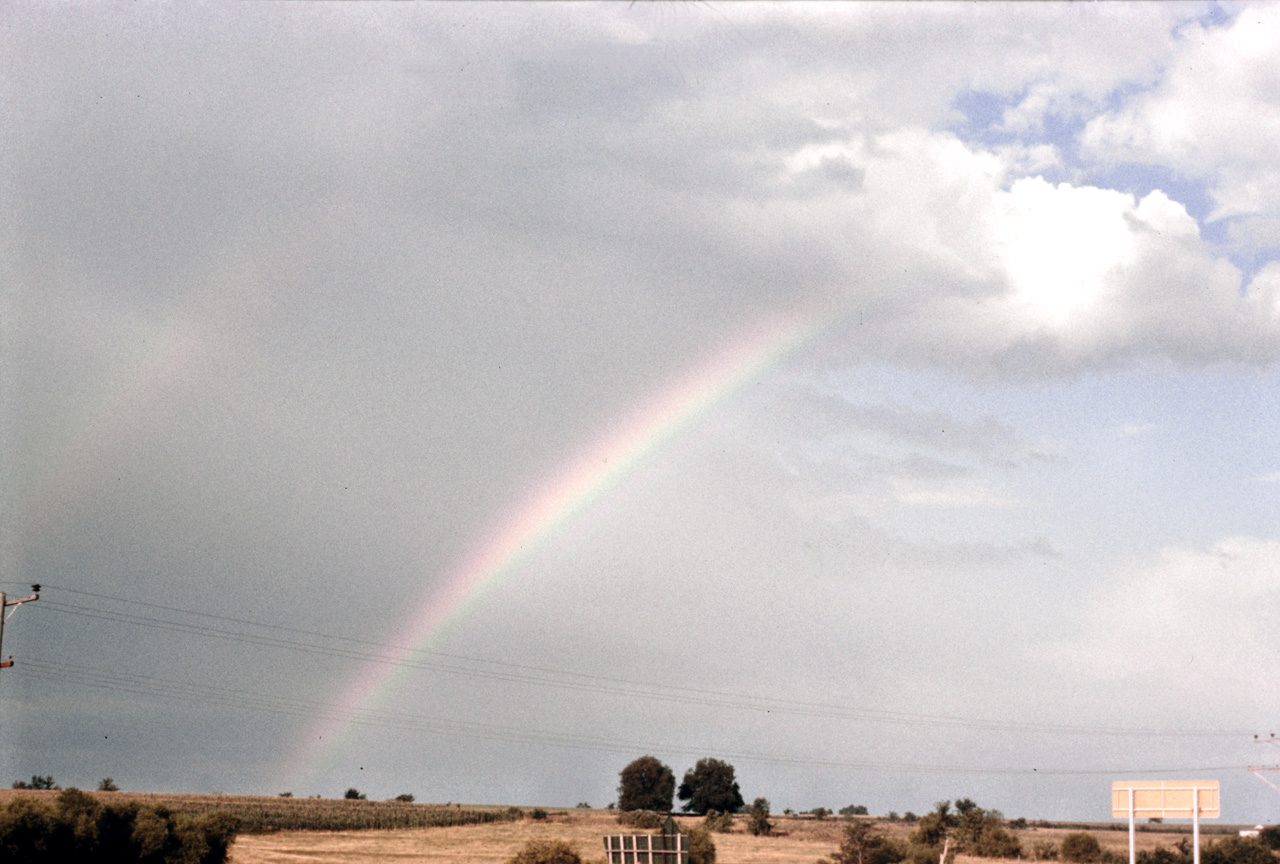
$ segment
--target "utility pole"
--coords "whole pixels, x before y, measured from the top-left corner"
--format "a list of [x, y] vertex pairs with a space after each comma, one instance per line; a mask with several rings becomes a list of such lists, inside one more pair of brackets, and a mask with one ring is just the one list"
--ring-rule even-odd
[[[0, 591], [0, 669], [12, 667], [14, 663], [11, 656], [6, 659], [2, 653], [4, 625], [7, 619], [15, 613], [17, 607], [23, 603], [39, 600], [40, 584], [32, 584], [33, 593], [29, 596], [10, 600], [6, 599], [6, 594]], [[14, 607], [12, 611], [5, 612], [9, 607]]]
[[[1256, 765], [1248, 767], [1248, 770], [1265, 783], [1280, 793], [1280, 787], [1265, 776], [1263, 772], [1269, 772], [1280, 771], [1280, 765]], [[1280, 737], [1274, 733], [1270, 733], [1266, 736], [1254, 735], [1254, 743], [1269, 744], [1280, 744]]]

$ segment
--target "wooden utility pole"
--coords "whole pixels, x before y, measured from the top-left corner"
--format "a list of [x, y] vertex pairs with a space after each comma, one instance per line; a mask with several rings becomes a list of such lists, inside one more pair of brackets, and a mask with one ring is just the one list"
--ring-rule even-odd
[[[39, 600], [39, 584], [34, 584], [32, 588], [33, 592], [31, 596], [8, 600], [4, 592], [0, 592], [0, 669], [11, 667], [14, 665], [12, 657], [5, 658], [2, 652], [4, 627], [6, 620], [16, 612], [16, 607], [26, 602]], [[14, 607], [13, 612], [5, 612], [9, 607]]]
[[[1280, 787], [1265, 776], [1264, 772], [1273, 772], [1280, 771], [1280, 765], [1259, 765], [1249, 766], [1248, 770], [1265, 783], [1280, 793]], [[1280, 737], [1273, 732], [1265, 736], [1254, 735], [1254, 743], [1273, 744], [1280, 744]]]

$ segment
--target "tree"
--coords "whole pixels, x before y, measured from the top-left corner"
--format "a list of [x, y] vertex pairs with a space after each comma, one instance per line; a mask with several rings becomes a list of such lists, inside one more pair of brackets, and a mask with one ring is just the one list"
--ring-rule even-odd
[[771, 833], [773, 825], [769, 822], [770, 808], [770, 803], [766, 798], [758, 797], [753, 802], [748, 812], [749, 816], [747, 828], [750, 833], [755, 836], [766, 836]]
[[99, 783], [97, 787], [97, 791], [110, 792], [119, 791], [119, 787], [115, 783], [111, 777], [104, 777]]
[[735, 779], [733, 766], [726, 762], [710, 757], [698, 760], [695, 767], [687, 771], [677, 793], [679, 799], [686, 802], [682, 810], [704, 815], [709, 809], [727, 813], [736, 813], [743, 808], [744, 802], [738, 784]]
[[644, 810], [667, 812], [672, 811], [675, 782], [673, 770], [653, 756], [647, 755], [635, 759], [620, 772], [618, 808], [623, 811]]
[[366, 800], [367, 796], [364, 794], [359, 792], [355, 787], [351, 787], [346, 792], [344, 796], [346, 800]]

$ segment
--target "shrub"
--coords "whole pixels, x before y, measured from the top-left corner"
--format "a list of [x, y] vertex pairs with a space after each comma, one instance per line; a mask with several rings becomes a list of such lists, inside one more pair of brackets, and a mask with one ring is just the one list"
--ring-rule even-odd
[[1101, 847], [1096, 837], [1090, 833], [1082, 832], [1072, 832], [1063, 837], [1060, 846], [1060, 856], [1064, 860], [1081, 864], [1098, 861], [1101, 856]]
[[771, 833], [773, 825], [769, 822], [770, 804], [766, 798], [758, 797], [753, 802], [748, 812], [747, 830], [754, 836], [766, 836]]
[[1280, 850], [1280, 826], [1268, 826], [1261, 829], [1259, 833], [1258, 840], [1264, 845], [1273, 850]]
[[278, 797], [283, 798], [292, 798], [294, 794], [290, 791], [286, 791], [278, 794]]
[[524, 810], [518, 807], [512, 806], [507, 809], [506, 813], [509, 818], [513, 820], [520, 820], [524, 818], [525, 814]]
[[1275, 857], [1267, 846], [1258, 839], [1230, 836], [1209, 844], [1201, 850], [1201, 864], [1275, 864]]
[[212, 811], [194, 818], [186, 813], [174, 813], [163, 807], [142, 806], [133, 801], [104, 805], [92, 796], [75, 789], [64, 790], [52, 804], [16, 798], [0, 810], [0, 857], [8, 864], [54, 861], [108, 861], [118, 864], [141, 862], [160, 864], [222, 864], [239, 826], [238, 820], [226, 812]]
[[367, 800], [367, 795], [358, 791], [355, 787], [351, 787], [344, 793], [344, 798], [348, 800]]
[[106, 792], [112, 792], [119, 791], [119, 787], [115, 783], [111, 777], [105, 777], [97, 784], [97, 791]]
[[61, 788], [54, 784], [54, 778], [50, 775], [33, 775], [30, 782], [20, 780], [16, 781], [12, 784], [12, 788], [19, 789], [48, 790], [52, 790]]
[[824, 807], [818, 807], [810, 811], [814, 818], [820, 821], [825, 819], [832, 812]]
[[675, 790], [675, 779], [672, 769], [653, 756], [647, 755], [633, 760], [620, 773], [618, 808], [624, 811], [645, 810], [668, 812], [672, 809]]
[[845, 816], [864, 815], [868, 815], [868, 810], [866, 806], [862, 805], [848, 805], [838, 811], [839, 815]]
[[713, 810], [707, 812], [702, 826], [708, 831], [719, 833], [728, 833], [732, 831], [733, 827], [734, 819], [731, 814], [721, 814]]
[[617, 818], [618, 823], [627, 826], [646, 830], [660, 828], [664, 822], [663, 815], [650, 811], [639, 810], [635, 811], [621, 811]]
[[689, 864], [715, 864], [716, 856], [716, 851], [714, 842], [709, 831], [704, 828], [694, 826], [684, 831], [688, 838], [689, 854]]
[[576, 806], [577, 809], [591, 809], [591, 805], [587, 802], [579, 802]]
[[564, 841], [558, 840], [529, 840], [521, 850], [506, 863], [509, 864], [581, 864], [581, 858], [572, 845]]
[[548, 814], [546, 810], [536, 806], [530, 813], [530, 817], [535, 820], [545, 820]]
[[919, 818], [916, 814], [911, 811], [906, 811], [902, 818], [904, 822], [909, 823], [913, 823], [917, 822]]
[[405, 803], [413, 803], [415, 799], [415, 795], [408, 793], [402, 793], [394, 797], [394, 801]]
[[1056, 860], [1058, 856], [1058, 851], [1057, 847], [1054, 843], [1047, 841], [1040, 841], [1033, 844], [1032, 851], [1034, 859], [1040, 861], [1049, 861]]

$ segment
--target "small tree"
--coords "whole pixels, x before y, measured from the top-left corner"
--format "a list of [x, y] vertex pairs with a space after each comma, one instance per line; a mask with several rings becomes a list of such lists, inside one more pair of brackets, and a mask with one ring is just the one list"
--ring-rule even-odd
[[754, 836], [766, 836], [771, 833], [773, 826], [769, 820], [770, 810], [770, 803], [766, 798], [757, 797], [753, 802], [748, 811], [749, 816], [746, 829]]
[[868, 808], [864, 805], [849, 805], [839, 810], [838, 813], [843, 816], [868, 815]]
[[351, 787], [346, 792], [344, 796], [346, 800], [367, 800], [367, 795], [359, 792], [355, 787]]
[[668, 812], [672, 811], [675, 783], [673, 770], [653, 756], [647, 755], [638, 758], [627, 765], [620, 773], [618, 808], [624, 811], [637, 810], [649, 810], [659, 812]]
[[415, 800], [415, 796], [410, 793], [401, 793], [395, 797], [395, 801], [403, 803], [413, 803]]
[[681, 809], [702, 815], [711, 810], [734, 814], [743, 808], [744, 803], [739, 786], [734, 777], [734, 769], [731, 764], [714, 758], [699, 759], [694, 768], [687, 770], [677, 794], [678, 799], [687, 802]]
[[816, 820], [821, 821], [826, 819], [830, 815], [831, 811], [824, 807], [818, 807], [812, 809], [810, 812]]
[[832, 859], [836, 864], [871, 864], [873, 857], [883, 844], [884, 839], [871, 822], [855, 821], [845, 826], [844, 833], [839, 849], [833, 854]]

